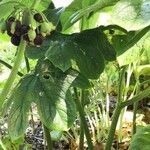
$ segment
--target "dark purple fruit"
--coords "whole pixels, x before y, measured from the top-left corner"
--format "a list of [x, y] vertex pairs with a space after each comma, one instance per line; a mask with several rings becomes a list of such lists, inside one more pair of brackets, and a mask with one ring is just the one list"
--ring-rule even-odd
[[34, 16], [34, 18], [37, 22], [42, 23], [43, 22], [43, 18], [40, 13], [36, 13]]
[[24, 33], [23, 38], [26, 42], [30, 42], [28, 35], [29, 34], [25, 34]]
[[38, 34], [34, 40], [34, 44], [37, 45], [42, 45], [44, 38], [41, 34]]
[[21, 28], [21, 35], [23, 35], [27, 33], [29, 31], [30, 27], [27, 25], [22, 25]]
[[21, 29], [22, 26], [20, 20], [16, 20], [16, 29]]
[[21, 37], [14, 35], [11, 37], [11, 43], [16, 46], [19, 46], [21, 38]]
[[19, 20], [15, 20], [17, 21], [14, 23], [16, 23], [15, 30], [14, 34], [17, 36], [21, 36], [21, 28], [22, 26], [20, 21]]

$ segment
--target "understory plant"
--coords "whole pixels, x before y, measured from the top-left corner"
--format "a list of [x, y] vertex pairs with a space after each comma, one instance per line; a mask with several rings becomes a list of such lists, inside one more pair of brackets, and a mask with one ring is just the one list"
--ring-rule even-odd
[[[48, 0], [43, 1], [39, 0], [30, 1], [26, 0], [10, 0], [6, 1], [2, 0], [0, 3], [0, 21], [1, 36], [7, 35], [12, 44], [16, 47], [16, 53], [11, 57], [14, 57], [13, 67], [2, 59], [1, 63], [12, 70], [0, 93], [0, 113], [1, 117], [8, 115], [8, 132], [12, 142], [24, 136], [29, 122], [29, 112], [32, 112], [31, 105], [35, 103], [43, 126], [46, 143], [49, 150], [53, 149], [52, 138], [51, 136], [53, 131], [66, 132], [70, 135], [69, 130], [73, 130], [73, 125], [78, 116], [80, 127], [79, 139], [78, 141], [79, 149], [84, 149], [84, 142], [86, 137], [87, 146], [89, 150], [94, 150], [93, 143], [102, 141], [106, 142], [105, 149], [110, 150], [113, 140], [117, 123], [122, 110], [128, 106], [134, 104], [136, 113], [136, 103], [149, 95], [150, 91], [150, 86], [141, 91], [138, 90], [138, 82], [139, 74], [136, 74], [136, 92], [132, 91], [134, 96], [127, 98], [130, 77], [132, 73], [129, 64], [128, 71], [124, 65], [120, 66], [116, 63], [117, 58], [135, 45], [150, 29], [149, 23], [139, 29], [129, 30], [117, 24], [110, 24], [106, 26], [97, 23], [99, 11], [107, 7], [111, 9], [119, 3], [118, 0], [95, 1], [85, 0], [75, 0], [66, 8], [55, 8], [52, 2]], [[117, 65], [118, 76], [119, 82], [117, 82], [117, 100], [114, 112], [110, 123], [109, 97], [110, 88], [110, 82], [115, 75], [111, 75], [111, 67], [106, 68], [110, 62]], [[99, 89], [101, 95], [96, 95], [95, 84], [100, 81], [100, 75], [105, 72], [106, 74], [106, 84], [103, 89]], [[22, 73], [20, 69], [23, 61], [27, 71]], [[21, 77], [16, 85], [15, 80], [17, 76]], [[126, 86], [124, 86], [125, 77], [126, 71], [127, 73]], [[4, 144], [0, 141], [1, 148], [5, 149]], [[92, 94], [96, 100], [92, 103]], [[106, 90], [103, 96], [103, 90]], [[34, 60], [34, 63], [29, 63]], [[138, 68], [135, 73], [138, 73]], [[138, 6], [142, 5], [138, 3]], [[121, 129], [121, 121], [120, 126]]]

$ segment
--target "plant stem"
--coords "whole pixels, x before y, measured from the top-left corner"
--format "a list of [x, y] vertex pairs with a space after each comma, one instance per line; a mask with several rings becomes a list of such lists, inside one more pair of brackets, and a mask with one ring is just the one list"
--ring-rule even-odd
[[[135, 102], [133, 106], [133, 125], [132, 134], [135, 134], [136, 132], [136, 116], [139, 102]], [[140, 85], [139, 81], [139, 77], [137, 77], [136, 84], [136, 93], [137, 95], [140, 91], [140, 87], [139, 87]]]
[[14, 64], [14, 65], [10, 74], [5, 84], [1, 94], [0, 95], [0, 108], [2, 108], [3, 103], [7, 96], [13, 84], [15, 79], [18, 72], [18, 70], [21, 64], [22, 60], [24, 56], [25, 46], [26, 48], [26, 42], [22, 39], [18, 48], [17, 54], [16, 57]]
[[79, 112], [80, 118], [81, 119], [85, 134], [86, 137], [89, 150], [93, 150], [93, 146], [90, 134], [87, 123], [85, 118], [83, 109], [79, 100], [78, 93], [77, 92], [77, 88], [74, 88], [75, 100], [76, 105]]
[[118, 103], [117, 105], [112, 118], [111, 128], [110, 128], [107, 140], [105, 150], [111, 150], [111, 145], [112, 145], [115, 132], [116, 127], [117, 125], [118, 119], [122, 109]]
[[[0, 63], [7, 67], [8, 69], [12, 69], [12, 66], [6, 62], [0, 59]], [[23, 75], [24, 74], [18, 71], [17, 73], [21, 78]]]
[[[80, 137], [79, 150], [84, 150], [84, 128], [81, 118], [80, 121], [80, 125], [81, 123], [80, 128]], [[81, 92], [81, 104], [84, 111], [84, 104], [85, 96], [85, 92], [83, 89]]]
[[83, 125], [80, 119], [81, 124], [80, 122], [80, 129], [81, 127], [80, 132], [80, 139], [79, 146], [79, 150], [84, 150], [84, 132]]
[[108, 134], [108, 138], [107, 138], [105, 150], [111, 150], [111, 145], [112, 145], [115, 132], [117, 124], [119, 117], [120, 114], [122, 109], [120, 105], [122, 100], [123, 92], [122, 87], [123, 89], [124, 83], [124, 76], [126, 68], [124, 67], [121, 71], [119, 81], [118, 93], [118, 97], [115, 111], [114, 112], [112, 118], [111, 126]]
[[112, 144], [115, 131], [116, 127], [120, 112], [121, 112], [122, 108], [126, 107], [127, 106], [131, 105], [136, 102], [137, 102], [150, 95], [150, 87], [148, 88], [136, 96], [127, 101], [121, 102], [118, 103], [116, 107], [115, 112], [114, 112], [112, 121], [111, 126], [107, 140], [105, 150], [111, 150], [111, 146]]
[[123, 102], [120, 104], [121, 108], [123, 108], [127, 106], [132, 105], [132, 104], [141, 100], [144, 98], [149, 96], [150, 94], [150, 87], [149, 87], [143, 91], [139, 94], [130, 99], [130, 100]]
[[46, 142], [47, 140], [47, 150], [52, 150], [53, 149], [52, 146], [53, 148], [52, 143], [50, 133], [48, 128], [43, 124], [44, 131]]
[[[32, 105], [30, 106], [31, 118], [32, 124], [33, 134], [35, 131], [35, 127], [34, 118], [33, 114]], [[30, 71], [30, 66], [28, 58], [25, 56], [24, 57], [26, 65], [27, 73], [31, 72]]]
[[[124, 87], [123, 86], [121, 90], [124, 89], [125, 89], [124, 91], [124, 95], [122, 92], [122, 100], [125, 101], [127, 100], [128, 91], [129, 91], [130, 80], [132, 73], [132, 67], [130, 63], [128, 66], [127, 72], [126, 83]], [[118, 137], [118, 141], [121, 142], [122, 142], [122, 138], [123, 136], [122, 133], [123, 135], [122, 130], [123, 123], [124, 115], [127, 109], [127, 107], [125, 107], [121, 112], [119, 119], [119, 126]], [[125, 81], [125, 73], [123, 77], [124, 79]]]
[[7, 150], [7, 149], [1, 140], [0, 138], [0, 146], [1, 146], [3, 150]]

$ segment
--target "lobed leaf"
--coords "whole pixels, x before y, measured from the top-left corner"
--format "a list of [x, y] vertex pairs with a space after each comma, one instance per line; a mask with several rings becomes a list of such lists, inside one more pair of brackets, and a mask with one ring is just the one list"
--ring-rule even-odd
[[74, 72], [70, 71], [68, 73], [64, 73], [58, 69], [54, 67], [52, 67], [53, 65], [47, 60], [46, 60], [39, 64], [37, 68], [37, 72], [36, 73], [39, 78], [38, 79], [38, 83], [37, 90], [39, 95], [37, 101], [36, 101], [40, 118], [45, 125], [53, 130], [62, 130], [60, 131], [67, 130], [72, 125], [75, 119], [76, 115], [76, 108], [70, 92], [69, 89], [72, 83], [78, 74]]
[[33, 102], [35, 97], [34, 92], [33, 92], [36, 81], [36, 78], [32, 75], [28, 75], [22, 79], [17, 86], [12, 94], [12, 95], [10, 98], [12, 102], [12, 105], [9, 113], [8, 124], [8, 128], [10, 136], [13, 140], [14, 140], [23, 135], [28, 125], [28, 114], [31, 102]]

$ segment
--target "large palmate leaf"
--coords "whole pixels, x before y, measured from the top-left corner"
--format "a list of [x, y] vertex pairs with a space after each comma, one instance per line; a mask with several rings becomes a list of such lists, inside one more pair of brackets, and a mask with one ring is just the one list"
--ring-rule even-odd
[[76, 108], [70, 92], [69, 89], [72, 83], [78, 75], [79, 74], [75, 71], [71, 70], [64, 73], [59, 69], [55, 68], [49, 60], [38, 61], [35, 72], [26, 76], [22, 79], [20, 81], [12, 94], [10, 98], [11, 104], [12, 102], [11, 108], [9, 114], [8, 125], [9, 129], [9, 133], [12, 139], [14, 140], [23, 135], [27, 127], [28, 123], [28, 114], [31, 102], [35, 102], [36, 103], [38, 108], [38, 112], [40, 116], [41, 121], [49, 128], [53, 130], [59, 130], [63, 131], [68, 129], [73, 123], [76, 117]]
[[150, 148], [150, 139], [149, 141], [150, 137], [150, 125], [149, 125], [145, 127], [141, 127], [141, 129], [139, 129], [135, 135], [133, 137], [131, 141], [131, 146], [130, 144], [129, 150], [149, 150]]
[[[76, 48], [76, 50], [74, 50], [74, 60], [76, 64], [76, 66], [73, 65], [73, 68], [78, 70], [82, 74], [86, 77], [91, 79], [95, 79], [99, 77], [99, 76], [103, 71], [105, 62], [104, 64], [105, 59], [106, 60], [115, 60], [115, 51], [105, 36], [101, 31], [99, 28], [94, 28], [96, 29], [86, 30], [84, 31], [79, 34], [74, 34], [74, 41]], [[76, 67], [77, 65], [77, 69]]]
[[106, 60], [110, 61], [115, 60], [115, 51], [111, 45], [108, 41], [105, 35], [101, 30], [100, 28], [94, 28], [96, 29], [86, 30], [80, 33], [76, 33], [69, 36], [67, 35], [60, 35], [59, 33], [59, 40], [54, 39], [56, 40], [51, 45], [45, 55], [45, 57], [49, 59], [53, 64], [62, 70], [65, 71], [71, 67], [78, 71], [87, 78], [94, 79], [98, 78], [101, 72], [103, 71], [104, 67], [104, 61]]
[[12, 102], [12, 105], [9, 113], [8, 124], [9, 133], [11, 137], [13, 140], [24, 134], [25, 131], [27, 127], [28, 123], [28, 114], [31, 102], [34, 101], [35, 95], [32, 94], [36, 92], [33, 92], [33, 91], [36, 81], [36, 77], [33, 76], [35, 75], [27, 75], [26, 77], [21, 80], [15, 89], [10, 98]]
[[53, 33], [45, 40], [43, 44], [40, 48], [34, 47], [28, 47], [26, 51], [26, 53], [27, 57], [32, 58], [40, 58], [44, 57], [44, 56], [50, 60], [53, 64], [64, 72], [70, 68], [71, 67], [78, 71], [84, 76], [89, 79], [94, 79], [98, 78], [100, 74], [103, 70], [104, 68], [105, 60], [111, 61], [116, 59], [114, 58], [116, 58], [114, 49], [107, 39], [105, 35], [102, 31], [102, 27], [92, 29], [83, 31], [84, 32], [67, 35], [55, 32]]
[[53, 130], [68, 130], [68, 129], [73, 123], [75, 119], [76, 115], [75, 103], [74, 102], [70, 93], [69, 88], [74, 80], [78, 74], [73, 71], [69, 71], [68, 73], [64, 73], [60, 70], [55, 68], [48, 60], [39, 63], [37, 67], [36, 74], [37, 77], [38, 75], [38, 81], [37, 86], [36, 88], [39, 94], [37, 101], [36, 101], [40, 118], [45, 125]]

